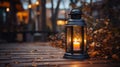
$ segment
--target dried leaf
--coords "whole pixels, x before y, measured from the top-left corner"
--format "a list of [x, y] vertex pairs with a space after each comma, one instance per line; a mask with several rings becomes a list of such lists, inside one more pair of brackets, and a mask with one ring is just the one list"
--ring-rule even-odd
[[33, 67], [37, 67], [38, 66], [37, 63], [33, 62], [32, 65]]
[[114, 60], [119, 60], [119, 56], [117, 54], [113, 54], [112, 57]]
[[37, 51], [36, 48], [35, 50], [32, 50], [29, 52], [33, 53]]
[[10, 63], [6, 63], [5, 66], [6, 67], [11, 67]]
[[15, 61], [12, 63], [19, 64], [21, 62]]
[[91, 51], [90, 57], [94, 57], [99, 53], [96, 51], [92, 52]]
[[19, 48], [15, 48], [15, 50], [21, 50]]

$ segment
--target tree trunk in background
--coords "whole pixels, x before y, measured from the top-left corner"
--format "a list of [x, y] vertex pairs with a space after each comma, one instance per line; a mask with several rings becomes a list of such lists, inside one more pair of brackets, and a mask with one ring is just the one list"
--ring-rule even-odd
[[53, 30], [54, 26], [53, 28], [54, 19], [53, 14], [54, 16], [54, 5], [53, 0], [51, 0], [51, 16], [52, 28], [52, 32]]
[[107, 18], [108, 17], [110, 19], [111, 23], [110, 23], [113, 27], [117, 28], [115, 27], [119, 27], [120, 29], [120, 22], [119, 24], [120, 20], [120, 11], [119, 13], [120, 9], [119, 11], [120, 6], [118, 5], [120, 5], [120, 1], [118, 0], [105, 0], [103, 6], [102, 4], [102, 9], [104, 12], [104, 16], [105, 14]]
[[10, 16], [11, 19], [9, 20], [10, 22], [10, 29], [9, 27], [10, 31], [16, 31], [17, 22], [16, 11], [17, 13], [16, 5], [13, 0], [10, 0], [10, 14], [11, 18]]
[[[33, 22], [32, 17], [32, 8], [28, 8], [29, 10], [29, 14], [28, 23], [28, 27], [27, 31], [32, 31], [32, 22], [33, 24], [32, 20]], [[31, 0], [29, 0], [28, 4], [29, 3], [30, 6], [31, 4]]]
[[90, 8], [91, 6], [90, 11], [90, 16], [92, 16], [92, 14], [93, 6], [92, 8], [93, 0], [90, 0]]
[[58, 31], [56, 30], [57, 26], [57, 21], [58, 17], [59, 7], [61, 0], [58, 0], [57, 5], [55, 9], [55, 12], [53, 6], [53, 1], [51, 0], [52, 6], [51, 10], [52, 8], [52, 14], [53, 12], [52, 17], [52, 26], [53, 32], [54, 32]]
[[41, 11], [42, 9], [41, 13], [42, 11], [41, 16], [42, 27], [42, 31], [46, 31], [46, 9], [45, 4], [46, 6], [46, 0], [41, 0], [41, 9], [42, 7]]
[[[37, 18], [38, 26], [37, 24], [38, 28], [38, 31], [41, 31], [41, 25], [42, 27], [40, 20], [41, 20], [40, 15], [41, 5], [39, 5], [41, 4], [37, 5]], [[39, 4], [41, 1], [42, 0], [38, 0]]]
[[[17, 12], [16, 5], [13, 0], [10, 0], [10, 15], [9, 26], [8, 24], [9, 28], [8, 26], [8, 31], [13, 32], [15, 32], [17, 29], [17, 19], [16, 14]], [[14, 33], [9, 33], [9, 35], [6, 35], [8, 43], [9, 42], [15, 42], [16, 40], [16, 34]]]
[[[41, 0], [41, 19], [42, 27], [42, 31], [47, 31], [46, 28], [47, 30], [46, 26], [47, 28], [46, 23], [46, 9], [45, 4], [46, 6], [46, 0]], [[46, 41], [46, 33], [45, 33], [43, 34], [42, 35], [42, 41]]]

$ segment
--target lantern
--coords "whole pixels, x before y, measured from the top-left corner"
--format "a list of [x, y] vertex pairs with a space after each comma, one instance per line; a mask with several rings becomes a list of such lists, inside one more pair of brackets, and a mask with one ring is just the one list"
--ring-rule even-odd
[[64, 54], [64, 58], [81, 59], [83, 59], [88, 58], [87, 49], [87, 34], [86, 36], [87, 30], [86, 25], [84, 21], [84, 20], [81, 19], [82, 12], [78, 9], [72, 9], [69, 15], [70, 15], [70, 19], [68, 19], [68, 24], [66, 24], [66, 42], [65, 47], [66, 53]]

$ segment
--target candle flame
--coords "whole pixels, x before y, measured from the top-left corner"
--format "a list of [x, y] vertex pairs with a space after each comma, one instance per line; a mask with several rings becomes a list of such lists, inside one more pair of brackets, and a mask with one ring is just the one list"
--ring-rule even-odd
[[76, 42], [81, 42], [81, 39], [79, 38], [74, 38], [73, 41]]
[[74, 38], [74, 42], [77, 42], [77, 38]]

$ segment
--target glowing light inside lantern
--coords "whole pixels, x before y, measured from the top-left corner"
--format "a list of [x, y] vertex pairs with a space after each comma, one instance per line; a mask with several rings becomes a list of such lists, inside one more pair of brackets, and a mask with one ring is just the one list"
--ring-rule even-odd
[[6, 8], [6, 11], [9, 12], [11, 10], [8, 8]]
[[73, 48], [75, 51], [80, 50], [80, 43], [79, 39], [77, 39], [75, 38], [73, 42]]

